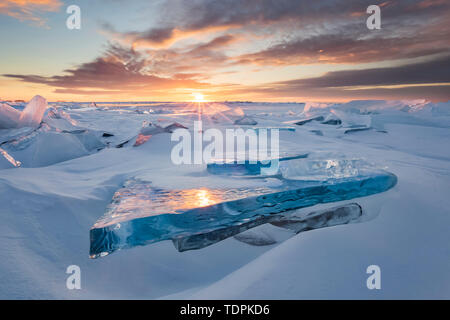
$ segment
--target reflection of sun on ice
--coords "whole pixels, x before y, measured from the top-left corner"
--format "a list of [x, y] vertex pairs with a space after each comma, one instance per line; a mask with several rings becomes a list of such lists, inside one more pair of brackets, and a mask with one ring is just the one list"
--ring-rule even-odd
[[200, 207], [204, 207], [215, 204], [217, 201], [213, 200], [211, 196], [207, 189], [198, 189], [197, 192], [196, 196], [197, 198], [197, 205]]
[[206, 102], [204, 95], [201, 93], [192, 93], [192, 94], [194, 98], [194, 102], [200, 103], [205, 102]]

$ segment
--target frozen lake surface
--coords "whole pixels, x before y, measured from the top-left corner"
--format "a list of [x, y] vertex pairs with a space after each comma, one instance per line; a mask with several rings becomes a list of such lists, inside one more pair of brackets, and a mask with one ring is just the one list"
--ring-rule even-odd
[[[99, 299], [117, 298], [148, 299], [196, 298], [217, 299], [330, 299], [450, 298], [450, 197], [450, 104], [419, 101], [355, 101], [344, 104], [248, 103], [96, 103], [55, 103], [41, 115], [40, 99], [28, 111], [24, 104], [5, 106], [0, 109], [0, 202], [2, 249], [0, 253], [0, 298]], [[177, 165], [171, 162], [171, 151], [176, 143], [171, 140], [171, 132], [184, 126], [193, 133], [194, 121], [201, 119], [205, 130], [215, 128], [222, 131], [232, 128], [279, 128], [280, 166], [275, 175], [265, 175], [262, 164], [205, 164]], [[156, 230], [169, 230], [155, 242], [149, 229], [142, 230], [143, 242], [97, 259], [90, 259], [91, 230], [126, 224], [155, 217], [162, 221]], [[332, 186], [330, 193], [320, 191], [306, 207], [292, 201], [280, 206], [285, 222], [257, 220], [267, 215], [267, 202], [248, 200], [293, 190]], [[66, 287], [68, 265], [81, 266], [82, 290], [70, 290]], [[368, 265], [379, 265], [382, 273], [382, 290], [367, 290]], [[368, 193], [360, 179], [385, 177], [384, 184]], [[252, 207], [243, 227], [236, 228], [240, 210]], [[192, 210], [199, 220], [182, 221], [184, 215]], [[205, 216], [216, 219], [201, 221], [201, 213], [212, 209]], [[327, 201], [321, 201], [320, 195], [333, 194]], [[345, 181], [353, 187], [339, 189]]]

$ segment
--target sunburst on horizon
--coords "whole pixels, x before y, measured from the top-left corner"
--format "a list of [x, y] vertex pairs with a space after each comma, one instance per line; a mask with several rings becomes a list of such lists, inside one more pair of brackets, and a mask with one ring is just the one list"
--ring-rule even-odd
[[205, 100], [205, 96], [201, 93], [195, 92], [193, 93], [192, 94], [192, 95], [194, 98], [193, 102], [200, 103], [208, 102]]

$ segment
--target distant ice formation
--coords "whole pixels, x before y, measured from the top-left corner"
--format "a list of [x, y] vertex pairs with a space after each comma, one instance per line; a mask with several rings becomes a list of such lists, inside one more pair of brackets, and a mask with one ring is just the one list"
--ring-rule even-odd
[[177, 129], [186, 129], [188, 128], [176, 122], [175, 122], [165, 127], [160, 126], [156, 124], [147, 121], [143, 121], [142, 127], [137, 136], [120, 143], [115, 148], [121, 148], [127, 145], [132, 145], [133, 147], [137, 147], [144, 144], [154, 135], [164, 133], [171, 133]]
[[31, 127], [35, 128], [39, 126], [41, 122], [45, 112], [47, 108], [47, 103], [46, 99], [38, 95], [37, 95], [31, 99], [22, 112], [21, 112], [10, 106], [5, 104], [0, 104], [0, 129], [8, 129], [26, 127]]
[[[287, 211], [272, 219], [269, 224], [288, 230], [294, 234], [306, 231], [346, 224], [358, 222], [363, 214], [363, 211], [360, 205], [356, 203], [352, 203], [312, 212], [307, 212], [300, 210]], [[276, 234], [269, 228], [258, 227], [253, 229], [245, 231], [234, 236], [235, 240], [254, 246], [263, 246], [272, 245], [278, 242], [276, 238]]]
[[21, 112], [7, 105], [0, 105], [0, 127], [8, 130], [0, 130], [0, 157], [8, 161], [1, 161], [0, 169], [16, 167], [41, 167], [84, 156], [102, 149], [106, 147], [106, 143], [102, 139], [103, 132], [88, 129], [81, 127], [62, 109], [54, 107], [49, 108], [46, 116], [43, 116], [47, 110], [47, 102], [42, 96], [35, 96]]
[[291, 210], [312, 206], [317, 204], [347, 200], [383, 192], [393, 187], [397, 181], [396, 176], [386, 171], [362, 168], [350, 175], [312, 182], [281, 177], [279, 185], [267, 188], [222, 189], [218, 190], [200, 189], [178, 190], [165, 190], [144, 181], [131, 180], [116, 192], [106, 213], [92, 228], [90, 232], [91, 245], [90, 254], [92, 258], [100, 257], [121, 249], [144, 245], [165, 240], [172, 240], [179, 251], [191, 250], [204, 247], [269, 221], [279, 214]]
[[[260, 175], [263, 173], [262, 169], [266, 168], [270, 168], [271, 162], [259, 160], [253, 161], [249, 160], [240, 161], [234, 160], [225, 161], [222, 160], [218, 161], [213, 161], [207, 164], [207, 169], [208, 173], [218, 175]], [[290, 160], [307, 158], [309, 154], [298, 154], [292, 155], [288, 154], [284, 154], [274, 160], [281, 162]]]

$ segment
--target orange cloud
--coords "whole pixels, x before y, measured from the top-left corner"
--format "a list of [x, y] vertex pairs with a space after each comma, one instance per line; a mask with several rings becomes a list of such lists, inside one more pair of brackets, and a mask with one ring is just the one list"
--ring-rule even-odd
[[40, 26], [44, 26], [47, 20], [39, 15], [45, 12], [57, 12], [62, 5], [62, 2], [59, 0], [2, 0], [0, 3], [0, 14], [7, 15], [11, 17], [15, 18], [21, 21], [30, 21], [35, 24]]

